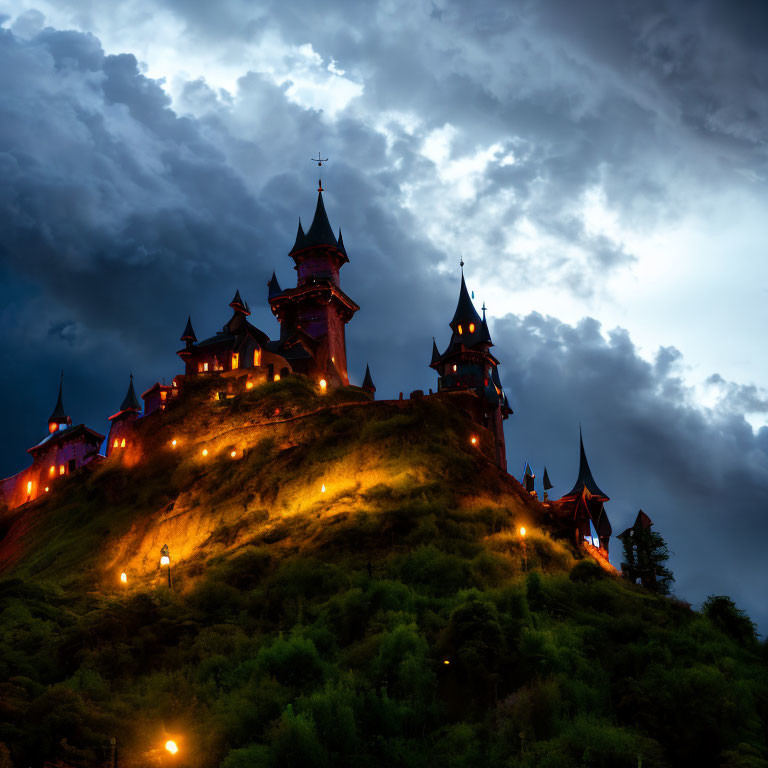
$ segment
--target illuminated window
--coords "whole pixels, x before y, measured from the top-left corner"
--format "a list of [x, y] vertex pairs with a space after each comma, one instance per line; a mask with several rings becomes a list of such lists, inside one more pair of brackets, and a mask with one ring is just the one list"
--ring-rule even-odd
[[455, 363], [452, 367], [453, 372], [457, 372], [457, 366]]
[[47, 493], [49, 492], [49, 488], [47, 485], [45, 488], [45, 492]]
[[319, 382], [320, 390], [325, 391], [327, 387], [327, 383], [325, 379], [321, 379]]
[[475, 327], [474, 323], [470, 323], [469, 326], [469, 331], [470, 333], [474, 333], [475, 329]]
[[28, 481], [27, 486], [27, 493], [30, 494], [31, 494], [32, 488], [32, 481]]
[[177, 444], [177, 440], [175, 439], [174, 438], [171, 442], [171, 445], [175, 448]]
[[61, 475], [65, 474], [65, 465], [60, 465], [59, 470], [59, 474]]
[[252, 389], [254, 385], [253, 382], [249, 381], [246, 384], [246, 389], [250, 390], [251, 389]]
[[121, 441], [120, 446], [122, 448], [124, 448], [126, 444], [126, 441], [124, 437]]
[[117, 448], [118, 446], [118, 440], [116, 437], [113, 443], [113, 448]]
[[231, 369], [234, 370], [239, 368], [239, 353], [232, 353], [231, 364]]
[[253, 362], [254, 367], [259, 367], [261, 364], [261, 350], [259, 349], [255, 349], [254, 351]]
[[275, 382], [280, 381], [280, 374], [277, 374], [277, 372], [274, 376], [274, 380]]
[[459, 324], [458, 327], [458, 331], [459, 335], [462, 335], [463, 333], [463, 329], [461, 324]]
[[198, 372], [203, 372], [203, 365], [202, 363], [198, 363]]
[[49, 425], [49, 431], [50, 433], [54, 433], [58, 428], [58, 424], [54, 422], [50, 422]]
[[163, 390], [162, 389], [160, 393], [161, 399], [161, 400], [165, 400], [167, 397], [167, 391]]
[[52, 476], [55, 474], [55, 466], [53, 465], [52, 464], [49, 470], [49, 475]]
[[204, 363], [203, 364], [203, 371], [207, 372], [209, 368], [209, 364], [206, 362]]

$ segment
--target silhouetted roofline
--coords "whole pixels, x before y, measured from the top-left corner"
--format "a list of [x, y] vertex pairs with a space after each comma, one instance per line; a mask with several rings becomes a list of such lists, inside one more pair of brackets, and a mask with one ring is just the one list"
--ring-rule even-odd
[[120, 407], [120, 411], [134, 411], [139, 412], [141, 409], [138, 399], [135, 393], [133, 382], [133, 374], [131, 374], [127, 393]]
[[597, 485], [592, 475], [586, 455], [583, 443], [582, 431], [580, 426], [580, 459], [578, 476], [574, 487], [563, 498], [579, 496], [584, 488], [593, 496], [606, 501], [611, 500]]
[[191, 323], [191, 316], [188, 316], [188, 320], [182, 335], [180, 338], [181, 341], [187, 341], [196, 342], [197, 340], [196, 336]]
[[71, 420], [64, 409], [63, 402], [63, 370], [61, 371], [60, 384], [58, 392], [58, 396], [56, 405], [51, 415], [48, 420], [48, 422], [64, 423]]

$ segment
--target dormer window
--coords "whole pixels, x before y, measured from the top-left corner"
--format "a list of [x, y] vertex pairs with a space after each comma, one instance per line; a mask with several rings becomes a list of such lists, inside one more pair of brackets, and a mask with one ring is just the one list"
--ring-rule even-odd
[[469, 333], [474, 333], [475, 331], [475, 325], [474, 323], [470, 323], [469, 326]]
[[460, 336], [461, 335], [463, 334], [463, 328], [461, 324], [459, 324], [457, 329]]

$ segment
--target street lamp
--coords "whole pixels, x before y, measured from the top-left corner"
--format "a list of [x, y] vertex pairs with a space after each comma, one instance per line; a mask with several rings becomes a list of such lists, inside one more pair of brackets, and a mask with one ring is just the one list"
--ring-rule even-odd
[[171, 579], [171, 572], [169, 550], [168, 545], [165, 543], [161, 549], [161, 557], [160, 562], [161, 566], [168, 566], [168, 584], [169, 590], [172, 586]]
[[175, 755], [178, 751], [178, 746], [174, 740], [168, 740], [165, 744], [165, 749], [170, 753]]
[[524, 571], [528, 572], [527, 571], [527, 554], [526, 533], [526, 528], [521, 526], [519, 530], [521, 541], [522, 550], [524, 563]]

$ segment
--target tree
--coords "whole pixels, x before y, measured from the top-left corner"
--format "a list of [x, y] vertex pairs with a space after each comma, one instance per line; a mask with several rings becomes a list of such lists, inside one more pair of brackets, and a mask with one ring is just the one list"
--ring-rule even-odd
[[742, 644], [751, 644], [756, 641], [757, 637], [755, 624], [744, 611], [738, 608], [730, 597], [719, 595], [710, 595], [702, 606], [702, 611], [716, 627]]
[[674, 581], [673, 573], [664, 565], [670, 556], [667, 544], [661, 535], [647, 527], [636, 525], [621, 536], [626, 562], [622, 562], [622, 569], [626, 576], [634, 582], [639, 578], [643, 586], [659, 594], [666, 595], [670, 594], [671, 586]]

